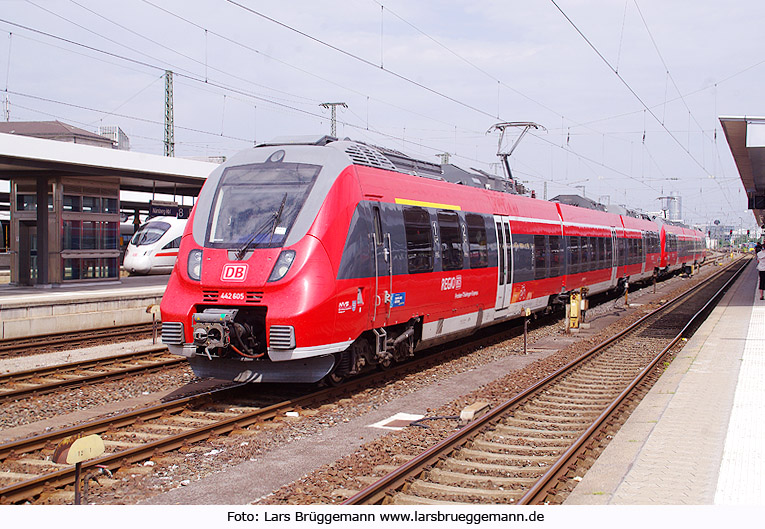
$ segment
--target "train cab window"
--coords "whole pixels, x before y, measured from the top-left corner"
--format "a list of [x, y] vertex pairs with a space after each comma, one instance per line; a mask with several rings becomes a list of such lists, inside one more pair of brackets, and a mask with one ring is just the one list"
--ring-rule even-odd
[[437, 214], [440, 236], [442, 267], [444, 271], [463, 269], [463, 248], [458, 213], [451, 211], [439, 211]]
[[162, 249], [171, 249], [180, 248], [180, 247], [182, 236], [179, 236], [166, 244]]
[[549, 268], [550, 270], [549, 277], [556, 277], [562, 275], [562, 260], [563, 250], [561, 246], [561, 236], [551, 236], [549, 238], [549, 262], [550, 260]]
[[470, 258], [470, 264], [471, 268], [483, 268], [488, 266], [488, 246], [486, 229], [483, 217], [476, 214], [467, 214], [466, 219], [468, 235]]
[[283, 246], [298, 216], [310, 193], [322, 167], [318, 165], [285, 162], [281, 161], [227, 167], [222, 174], [212, 202], [206, 234], [206, 246], [217, 248], [240, 248], [244, 245], [251, 248], [270, 248]]
[[432, 233], [429, 214], [425, 209], [418, 207], [404, 207], [403, 211], [405, 234], [406, 232], [407, 254], [408, 272], [411, 274], [429, 272], [433, 272], [433, 252]]
[[[131, 245], [138, 246], [152, 244], [158, 241], [170, 227], [170, 224], [162, 221], [152, 221], [146, 223], [137, 230], [131, 241]], [[83, 241], [85, 238], [85, 223], [83, 223]]]

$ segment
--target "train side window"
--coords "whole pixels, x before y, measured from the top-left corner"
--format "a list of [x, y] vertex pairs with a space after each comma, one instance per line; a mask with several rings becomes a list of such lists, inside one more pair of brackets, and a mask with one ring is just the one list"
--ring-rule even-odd
[[466, 218], [468, 234], [470, 258], [470, 264], [471, 268], [483, 268], [488, 266], [488, 247], [486, 231], [484, 220], [481, 215], [473, 214], [466, 214]]
[[534, 235], [534, 271], [535, 269], [534, 278], [537, 279], [542, 279], [547, 277], [546, 271], [547, 265], [547, 256], [545, 236], [543, 235]]
[[433, 272], [433, 254], [432, 233], [429, 214], [425, 209], [418, 207], [403, 207], [404, 224], [407, 246], [407, 254], [408, 272], [412, 274], [416, 273]]
[[384, 244], [382, 232], [381, 219], [380, 209], [379, 206], [373, 206], [373, 219], [375, 239], [377, 246], [381, 246]]
[[463, 248], [459, 222], [459, 218], [456, 212], [450, 211], [438, 211], [437, 216], [439, 226], [442, 263], [443, 271], [458, 270], [463, 268]]
[[550, 277], [556, 277], [562, 275], [562, 263], [561, 256], [562, 252], [561, 243], [561, 236], [551, 236], [549, 238], [550, 273]]
[[606, 253], [606, 238], [602, 237], [598, 237], [599, 253], [599, 268], [603, 269], [604, 268], [608, 268], [610, 265], [607, 258]]
[[165, 245], [162, 249], [169, 249], [180, 248], [180, 247], [182, 236], [179, 236], [171, 241]]
[[496, 227], [498, 240], [498, 247], [499, 263], [498, 267], [499, 277], [499, 285], [504, 285], [505, 281], [505, 250], [504, 252], [505, 246], [502, 241], [503, 240], [502, 229], [502, 222], [495, 222]]
[[625, 242], [623, 238], [619, 238], [617, 237], [615, 246], [614, 250], [617, 266], [623, 266], [625, 263], [625, 256], [624, 258], [625, 250]]
[[585, 272], [589, 270], [589, 264], [588, 237], [580, 237], [579, 250], [579, 264], [579, 272]]
[[575, 274], [580, 272], [580, 237], [569, 237], [569, 256], [570, 260], [569, 265], [570, 265], [569, 272], [571, 274]]
[[612, 240], [610, 237], [605, 239], [605, 251], [606, 267], [612, 268], [613, 256]]
[[505, 234], [505, 246], [507, 250], [506, 254], [509, 261], [508, 261], [506, 281], [509, 284], [511, 281], [511, 274], [513, 266], [513, 263], [511, 255], [512, 251], [511, 244], [511, 236], [509, 224], [506, 223], [504, 226]]

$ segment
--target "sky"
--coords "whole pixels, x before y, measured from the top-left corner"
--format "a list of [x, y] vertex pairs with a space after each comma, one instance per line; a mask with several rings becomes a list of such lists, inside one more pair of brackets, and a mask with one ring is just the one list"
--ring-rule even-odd
[[[373, 0], [256, 2], [252, 0], [120, 0], [0, 0], [0, 118], [15, 121], [59, 120], [97, 133], [98, 127], [117, 125], [129, 136], [132, 151], [163, 154], [165, 71], [172, 70], [176, 157], [227, 156], [280, 136], [329, 134], [331, 113], [321, 103], [346, 103], [337, 109], [337, 136], [391, 148], [434, 163], [440, 153], [449, 153], [451, 164], [498, 173], [498, 134], [486, 132], [497, 122], [533, 122], [541, 125], [523, 138], [510, 158], [513, 174], [540, 197], [583, 193], [589, 198], [654, 213], [662, 208], [661, 196], [680, 195], [684, 221], [701, 225], [714, 222], [755, 229], [754, 216], [746, 208], [746, 196], [719, 121], [718, 116], [764, 116], [765, 49], [760, 36], [765, 2], [749, 0], [721, 3], [716, 0]], [[518, 133], [510, 129], [502, 148], [509, 149]]]

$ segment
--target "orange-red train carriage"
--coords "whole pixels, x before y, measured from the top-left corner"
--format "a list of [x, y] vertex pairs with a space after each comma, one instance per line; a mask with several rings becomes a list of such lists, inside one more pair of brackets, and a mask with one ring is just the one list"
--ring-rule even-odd
[[703, 260], [703, 233], [640, 216], [545, 201], [507, 192], [507, 182], [477, 171], [419, 161], [394, 152], [351, 141], [338, 141], [325, 137], [316, 141], [262, 145], [234, 156], [210, 175], [197, 201], [180, 245], [179, 256], [162, 302], [163, 342], [175, 353], [188, 357], [196, 374], [232, 380], [259, 382], [334, 382], [372, 367], [383, 367], [407, 359], [421, 349], [472, 333], [479, 328], [520, 317], [525, 309], [541, 312], [563, 301], [571, 291], [587, 286], [592, 293], [621, 288], [628, 282], [672, 271]]

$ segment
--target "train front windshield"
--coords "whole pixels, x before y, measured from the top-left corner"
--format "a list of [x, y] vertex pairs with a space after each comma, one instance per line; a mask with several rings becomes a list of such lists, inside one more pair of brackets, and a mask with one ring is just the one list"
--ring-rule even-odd
[[206, 246], [220, 248], [238, 248], [246, 244], [250, 247], [280, 247], [287, 236], [321, 169], [319, 165], [289, 163], [266, 163], [232, 167], [226, 170], [222, 176], [214, 199], [206, 236]]
[[130, 242], [134, 246], [148, 245], [154, 243], [159, 240], [170, 227], [170, 224], [162, 221], [153, 221], [142, 225], [134, 235]]

